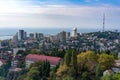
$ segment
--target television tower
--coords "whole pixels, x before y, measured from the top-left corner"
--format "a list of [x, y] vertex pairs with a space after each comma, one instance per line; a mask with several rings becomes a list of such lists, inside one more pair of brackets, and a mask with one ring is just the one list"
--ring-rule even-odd
[[105, 12], [103, 15], [103, 33], [105, 30]]

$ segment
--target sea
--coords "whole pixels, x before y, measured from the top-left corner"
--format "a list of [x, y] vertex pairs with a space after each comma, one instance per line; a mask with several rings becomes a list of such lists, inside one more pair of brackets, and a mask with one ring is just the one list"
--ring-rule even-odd
[[[15, 28], [0, 28], [0, 40], [11, 39], [12, 39], [15, 34], [20, 30], [24, 30], [24, 31], [28, 33], [26, 34], [32, 33], [36, 33], [34, 32], [41, 33], [42, 33], [46, 35], [53, 35], [58, 33], [62, 31], [71, 32], [72, 32], [72, 28], [21, 28], [23, 29]], [[103, 29], [85, 29], [77, 28], [78, 33], [84, 33], [93, 32], [100, 31]]]

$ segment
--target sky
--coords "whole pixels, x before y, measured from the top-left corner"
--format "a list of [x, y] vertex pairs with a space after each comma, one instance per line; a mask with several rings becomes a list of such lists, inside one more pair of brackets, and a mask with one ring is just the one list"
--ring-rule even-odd
[[83, 29], [101, 29], [103, 24], [103, 14], [105, 14], [105, 29], [120, 29], [120, 0], [0, 0], [0, 28], [71, 28], [75, 27]]

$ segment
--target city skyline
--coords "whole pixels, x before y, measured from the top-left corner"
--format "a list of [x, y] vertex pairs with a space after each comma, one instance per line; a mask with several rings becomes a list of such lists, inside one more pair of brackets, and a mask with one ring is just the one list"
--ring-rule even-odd
[[102, 29], [103, 15], [104, 12], [106, 16], [106, 20], [105, 29], [111, 29], [109, 28], [119, 29], [119, 24], [120, 18], [119, 13], [120, 15], [120, 1], [118, 0], [78, 0], [38, 0], [1, 0], [0, 3], [1, 7], [0, 8], [0, 28], [40, 28], [74, 28], [72, 27], [83, 28], [88, 29], [88, 27], [91, 29], [95, 29], [97, 28]]

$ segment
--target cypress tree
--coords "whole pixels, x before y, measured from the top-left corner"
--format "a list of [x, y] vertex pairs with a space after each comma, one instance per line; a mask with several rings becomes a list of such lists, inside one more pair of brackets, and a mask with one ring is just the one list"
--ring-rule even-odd
[[100, 80], [100, 64], [97, 64], [96, 69], [96, 80]]
[[64, 59], [64, 64], [68, 66], [70, 65], [71, 60], [71, 56], [68, 50], [67, 49]]
[[72, 50], [71, 62], [71, 66], [75, 69], [77, 68], [77, 56], [74, 50]]
[[73, 73], [72, 72], [74, 78], [75, 77], [77, 76], [77, 56], [75, 51], [73, 50], [72, 50], [71, 63], [71, 69]]

